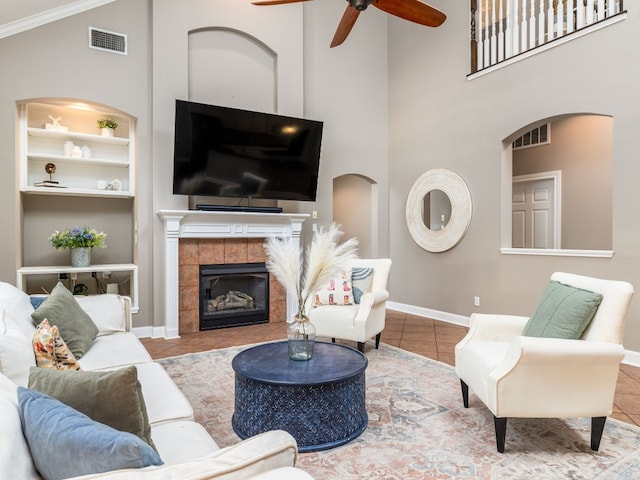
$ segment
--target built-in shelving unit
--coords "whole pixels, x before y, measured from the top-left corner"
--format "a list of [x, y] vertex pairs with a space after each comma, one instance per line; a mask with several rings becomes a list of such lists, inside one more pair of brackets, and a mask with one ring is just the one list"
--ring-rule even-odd
[[[136, 127], [134, 118], [116, 109], [89, 102], [50, 98], [18, 102], [18, 131], [17, 160], [19, 201], [20, 239], [17, 255], [17, 285], [29, 293], [40, 293], [64, 276], [72, 276], [78, 282], [86, 283], [91, 293], [100, 293], [100, 282], [92, 280], [114, 272], [119, 276], [118, 286], [120, 293], [130, 295], [136, 312], [138, 289], [135, 201], [135, 147]], [[56, 252], [47, 241], [52, 231], [86, 225], [107, 233], [107, 248], [103, 250], [94, 249], [95, 264], [81, 270], [60, 263], [68, 260], [68, 253]], [[97, 120], [106, 117], [116, 120], [118, 126], [111, 136], [103, 135], [97, 124]], [[89, 273], [89, 281], [83, 280], [83, 275]]]

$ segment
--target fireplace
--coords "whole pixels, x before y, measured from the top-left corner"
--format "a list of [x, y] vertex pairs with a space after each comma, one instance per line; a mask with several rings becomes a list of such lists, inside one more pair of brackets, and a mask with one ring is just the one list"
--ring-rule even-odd
[[265, 323], [269, 322], [269, 274], [264, 263], [242, 263], [238, 264], [222, 264], [200, 265], [200, 309], [199, 329], [204, 330]]

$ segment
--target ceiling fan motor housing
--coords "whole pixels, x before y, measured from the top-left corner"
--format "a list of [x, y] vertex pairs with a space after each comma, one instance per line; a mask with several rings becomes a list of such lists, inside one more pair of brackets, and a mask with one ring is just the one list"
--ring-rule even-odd
[[355, 8], [360, 11], [364, 10], [371, 4], [373, 0], [348, 0], [351, 5]]

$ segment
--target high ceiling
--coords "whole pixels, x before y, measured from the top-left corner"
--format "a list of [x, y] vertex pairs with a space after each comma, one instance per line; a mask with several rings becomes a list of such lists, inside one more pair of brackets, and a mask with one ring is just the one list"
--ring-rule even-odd
[[0, 13], [0, 26], [39, 14], [49, 10], [54, 10], [69, 4], [79, 3], [74, 0], [4, 0]]
[[115, 0], [3, 0], [0, 10], [0, 38], [20, 32], [53, 21], [103, 5], [111, 2]]

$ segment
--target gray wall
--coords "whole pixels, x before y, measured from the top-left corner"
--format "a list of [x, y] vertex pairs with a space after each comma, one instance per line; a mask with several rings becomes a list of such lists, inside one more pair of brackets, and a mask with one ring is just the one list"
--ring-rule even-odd
[[[448, 13], [448, 20], [438, 29], [423, 28], [394, 19], [389, 19], [389, 158], [394, 167], [389, 169], [391, 256], [394, 262], [390, 288], [393, 301], [467, 316], [474, 311], [529, 315], [532, 311], [552, 272], [563, 271], [629, 281], [638, 288], [640, 281], [638, 234], [640, 227], [635, 194], [640, 171], [637, 132], [640, 125], [640, 112], [635, 101], [637, 86], [640, 82], [640, 65], [637, 61], [637, 46], [640, 41], [640, 12], [631, 10], [624, 21], [476, 79], [469, 80], [468, 3], [433, 0], [430, 4]], [[501, 255], [501, 204], [503, 139], [537, 120], [559, 115], [585, 112], [613, 116], [613, 259]], [[459, 245], [449, 252], [434, 255], [421, 249], [409, 238], [404, 221], [404, 207], [409, 190], [415, 178], [429, 169], [443, 167], [455, 171], [465, 179], [471, 191], [474, 213], [469, 230]], [[626, 326], [625, 347], [640, 351], [640, 303], [635, 299]], [[476, 294], [481, 300], [481, 307], [473, 307], [473, 298]]]
[[[332, 178], [349, 173], [361, 174], [377, 182], [381, 192], [387, 192], [387, 98], [386, 15], [373, 9], [361, 18], [347, 42], [336, 50], [328, 48], [345, 6], [330, 2], [312, 2], [304, 8], [296, 23], [287, 23], [291, 6], [261, 8], [233, 0], [190, 0], [183, 2], [164, 0], [120, 1], [0, 40], [0, 159], [5, 172], [0, 177], [0, 212], [5, 223], [5, 234], [0, 237], [0, 280], [15, 283], [17, 237], [20, 214], [16, 211], [15, 150], [16, 100], [39, 97], [66, 97], [90, 100], [117, 108], [138, 119], [138, 186], [135, 204], [138, 221], [138, 261], [140, 268], [140, 311], [134, 318], [134, 327], [162, 326], [164, 322], [161, 286], [164, 260], [162, 227], [156, 215], [157, 210], [188, 207], [186, 198], [172, 195], [170, 178], [173, 125], [173, 106], [176, 98], [188, 99], [187, 62], [187, 30], [214, 27], [244, 30], [250, 24], [258, 37], [284, 44], [296, 35], [295, 52], [277, 59], [282, 70], [279, 79], [279, 113], [304, 116], [325, 122], [317, 203], [282, 202], [289, 212], [319, 212], [318, 224], [327, 225], [332, 221]], [[87, 49], [87, 26], [128, 34], [129, 56], [122, 56]], [[382, 256], [388, 252], [387, 194], [378, 195], [379, 228], [377, 234]], [[304, 235], [311, 236], [311, 222], [306, 222]]]
[[[352, 173], [366, 176], [379, 184], [379, 255], [390, 255], [394, 262], [390, 282], [392, 301], [462, 315], [478, 311], [530, 314], [552, 271], [558, 270], [623, 279], [640, 286], [638, 239], [640, 228], [634, 196], [640, 172], [637, 132], [640, 125], [640, 112], [633, 102], [640, 75], [636, 47], [640, 42], [640, 13], [631, 11], [626, 21], [472, 81], [468, 80], [468, 2], [430, 1], [449, 15], [444, 25], [434, 30], [389, 17], [373, 7], [362, 14], [345, 44], [333, 49], [327, 48], [345, 7], [332, 2], [310, 1], [303, 9], [303, 115], [325, 121], [318, 203], [287, 205], [290, 210], [319, 211], [318, 223], [326, 225], [332, 221], [332, 184], [335, 177]], [[173, 51], [151, 51], [151, 35], [162, 35], [172, 18], [152, 18], [151, 1], [117, 2], [0, 41], [0, 161], [5, 169], [0, 179], [1, 211], [6, 233], [0, 237], [0, 279], [14, 283], [17, 224], [15, 181], [15, 100], [51, 96], [85, 98], [118, 108], [138, 118], [138, 194], [135, 202], [139, 221], [140, 307], [135, 326], [162, 325], [162, 312], [155, 310], [153, 281], [162, 276], [162, 239], [157, 227], [156, 210], [186, 206], [167, 192], [171, 187], [151, 184], [168, 181], [164, 163], [156, 164], [153, 146], [169, 145], [171, 133], [165, 125], [151, 127], [154, 101], [170, 106], [176, 96], [157, 98], [152, 78], [151, 55], [165, 55], [171, 69], [160, 74], [181, 74], [184, 64], [171, 62]], [[613, 116], [613, 259], [508, 256], [500, 254], [501, 224], [501, 159], [504, 138], [537, 120], [563, 114], [588, 112]], [[446, 167], [458, 172], [469, 185], [474, 203], [474, 217], [463, 241], [449, 252], [434, 255], [419, 248], [407, 233], [404, 211], [407, 195], [416, 178], [428, 169]], [[129, 55], [125, 57], [87, 49], [87, 26], [91, 25], [129, 35]], [[627, 325], [626, 347], [640, 351], [639, 302], [633, 303]], [[222, 3], [193, 1], [179, 3], [181, 8], [215, 8]], [[481, 296], [481, 307], [473, 308], [474, 295]]]
[[[15, 168], [16, 148], [16, 101], [30, 98], [59, 97], [89, 100], [119, 109], [137, 118], [138, 138], [137, 152], [139, 180], [135, 207], [137, 211], [139, 238], [144, 245], [150, 245], [149, 230], [151, 214], [150, 189], [148, 178], [151, 162], [151, 136], [150, 41], [151, 32], [149, 3], [145, 1], [117, 2], [27, 31], [0, 40], [0, 156], [3, 172], [0, 181], [1, 202], [0, 206], [5, 232], [0, 238], [0, 280], [15, 283], [17, 239], [20, 217], [17, 211], [16, 173]], [[117, 55], [88, 48], [88, 26], [128, 34], [128, 56]], [[142, 290], [136, 324], [144, 325], [152, 321], [151, 298], [145, 287], [149, 285], [153, 274], [151, 266], [151, 248], [141, 248], [138, 257]], [[44, 230], [41, 235], [47, 236], [52, 232]], [[117, 232], [106, 232], [116, 237]]]

